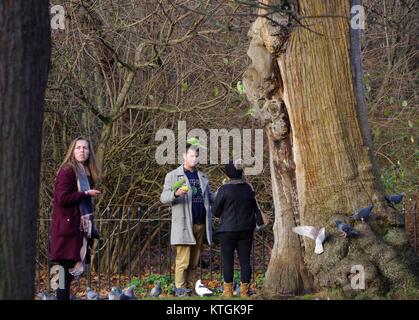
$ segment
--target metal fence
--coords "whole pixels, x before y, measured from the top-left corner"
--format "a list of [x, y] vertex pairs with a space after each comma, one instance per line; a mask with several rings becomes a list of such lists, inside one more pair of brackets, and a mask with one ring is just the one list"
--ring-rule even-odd
[[[174, 281], [174, 266], [175, 250], [170, 244], [170, 211], [168, 207], [144, 210], [140, 208], [108, 207], [95, 217], [95, 223], [103, 239], [102, 244], [95, 240], [91, 257], [91, 262], [83, 276], [87, 286], [99, 291], [106, 287], [108, 291], [113, 286], [125, 286], [134, 278], [146, 277], [152, 274], [167, 275], [170, 281]], [[50, 271], [52, 266], [49, 259], [50, 241], [51, 210], [47, 210], [44, 214], [45, 218], [39, 219], [36, 265], [36, 281], [35, 286], [38, 291], [51, 290], [50, 283], [51, 276]], [[214, 245], [210, 246], [204, 243], [201, 253], [201, 261], [199, 269], [200, 277], [210, 280], [222, 280], [222, 262], [220, 258], [220, 249], [217, 235], [213, 232]], [[273, 243], [272, 238], [272, 231], [261, 230], [255, 233], [251, 255], [254, 282], [256, 275], [265, 273], [270, 253], [269, 245]], [[236, 261], [235, 270], [239, 269], [237, 258]]]
[[[84, 274], [87, 286], [91, 287], [99, 291], [103, 288], [109, 289], [113, 286], [127, 285], [122, 281], [131, 281], [134, 277], [138, 278], [153, 274], [167, 275], [171, 282], [173, 279], [175, 251], [170, 244], [170, 211], [168, 207], [144, 210], [140, 208], [124, 207], [115, 207], [111, 209], [108, 207], [95, 218], [95, 223], [104, 240], [101, 245], [96, 240], [92, 253], [91, 263]], [[36, 282], [37, 291], [46, 290], [50, 291], [50, 275], [51, 263], [48, 257], [50, 246], [49, 232], [51, 223], [50, 210], [46, 210], [45, 218], [39, 220], [39, 226], [36, 263], [37, 267]], [[256, 232], [251, 255], [253, 282], [257, 275], [265, 273], [273, 240], [272, 229]], [[201, 252], [200, 277], [212, 280], [222, 280], [222, 265], [219, 244], [216, 234], [214, 234], [214, 246], [204, 245]], [[418, 248], [417, 235], [416, 201], [411, 201], [409, 205], [410, 210], [406, 210], [406, 203], [403, 204], [402, 211], [405, 216], [405, 224], [410, 243], [416, 252]], [[238, 259], [235, 259], [235, 270], [239, 270]], [[268, 211], [261, 208], [266, 212], [275, 210], [271, 205]], [[93, 277], [95, 281], [95, 286], [91, 286]], [[46, 281], [41, 281], [43, 274]]]

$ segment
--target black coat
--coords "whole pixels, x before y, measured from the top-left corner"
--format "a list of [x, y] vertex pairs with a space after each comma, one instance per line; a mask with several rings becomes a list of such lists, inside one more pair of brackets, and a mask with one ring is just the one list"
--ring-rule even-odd
[[217, 233], [224, 232], [229, 232], [248, 231], [253, 230], [256, 226], [256, 222], [258, 226], [263, 224], [262, 218], [255, 199], [255, 194], [251, 187], [247, 182], [227, 183], [219, 188], [212, 210], [214, 216], [220, 218], [219, 225], [217, 229]]

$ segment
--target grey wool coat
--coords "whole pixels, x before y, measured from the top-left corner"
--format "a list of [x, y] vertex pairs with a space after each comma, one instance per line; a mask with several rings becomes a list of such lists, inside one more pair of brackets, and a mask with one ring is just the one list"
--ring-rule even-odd
[[[187, 177], [184, 172], [183, 163], [181, 166], [167, 174], [165, 178], [164, 187], [159, 200], [164, 204], [170, 204], [172, 208], [171, 221], [171, 235], [170, 237], [171, 245], [195, 245], [196, 243], [192, 228], [193, 224], [192, 215], [192, 190]], [[207, 175], [201, 171], [198, 170], [198, 175], [204, 200], [204, 204], [206, 211], [206, 237], [209, 244], [212, 245], [212, 219], [211, 206], [213, 203], [216, 195], [212, 193]], [[171, 188], [172, 184], [181, 179], [184, 178], [189, 188], [189, 192], [182, 196], [176, 198]]]

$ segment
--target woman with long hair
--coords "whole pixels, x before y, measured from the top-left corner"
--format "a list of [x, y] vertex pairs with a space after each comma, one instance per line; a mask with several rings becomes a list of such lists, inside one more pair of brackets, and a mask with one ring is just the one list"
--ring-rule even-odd
[[93, 238], [100, 239], [99, 234], [93, 223], [93, 207], [92, 198], [100, 195], [100, 191], [93, 189], [100, 177], [100, 173], [96, 163], [93, 147], [89, 140], [80, 136], [71, 142], [64, 160], [59, 169], [56, 177], [54, 191], [54, 200], [51, 229], [51, 240], [50, 259], [58, 264], [64, 272], [64, 284], [59, 283], [59, 287], [56, 291], [58, 300], [70, 300], [70, 285], [74, 276], [78, 276], [84, 271], [84, 265], [90, 263], [90, 250]]

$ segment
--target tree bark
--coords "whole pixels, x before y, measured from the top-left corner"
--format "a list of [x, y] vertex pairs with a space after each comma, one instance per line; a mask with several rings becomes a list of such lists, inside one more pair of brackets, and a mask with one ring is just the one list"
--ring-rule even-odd
[[0, 253], [0, 299], [33, 299], [34, 289], [35, 263], [39, 193], [40, 163], [44, 96], [47, 83], [51, 47], [50, 32], [49, 3], [45, 0], [5, 0], [0, 3], [0, 178], [0, 232], [1, 236]]
[[[362, 265], [365, 270], [366, 290], [373, 296], [417, 286], [417, 260], [408, 245], [403, 227], [403, 219], [398, 212], [389, 209], [383, 202], [378, 173], [373, 153], [366, 112], [359, 104], [362, 100], [362, 95], [356, 96], [356, 90], [362, 90], [362, 86], [355, 86], [353, 80], [358, 80], [361, 60], [352, 58], [349, 52], [359, 50], [361, 46], [351, 47], [350, 19], [350, 1], [318, 0], [287, 1], [288, 8], [305, 17], [319, 17], [300, 20], [304, 27], [290, 20], [289, 16], [278, 12], [269, 15], [269, 20], [261, 16], [267, 11], [260, 8], [260, 15], [253, 24], [249, 33], [251, 39], [248, 54], [252, 61], [244, 76], [245, 91], [255, 110], [255, 115], [262, 123], [268, 136], [273, 195], [275, 207], [274, 237], [275, 241], [263, 291], [266, 298], [300, 294], [314, 289], [329, 288], [341, 288], [345, 295], [361, 294], [350, 286], [352, 265]], [[339, 219], [349, 223], [348, 217], [356, 210], [371, 204], [375, 205], [370, 224], [355, 223], [355, 227], [363, 233], [357, 240], [338, 240], [335, 220]], [[328, 235], [323, 255], [314, 255], [314, 241], [305, 237], [299, 240], [291, 228], [300, 225], [324, 226]], [[358, 64], [353, 79], [351, 59]], [[279, 5], [282, 1], [261, 1], [268, 5]]]

